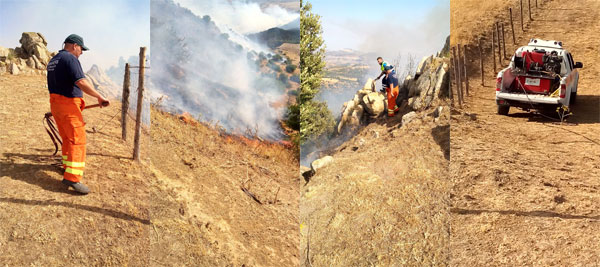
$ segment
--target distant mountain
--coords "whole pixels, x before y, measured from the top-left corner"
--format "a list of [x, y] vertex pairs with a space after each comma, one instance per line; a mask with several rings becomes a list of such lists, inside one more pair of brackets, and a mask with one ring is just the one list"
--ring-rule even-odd
[[300, 26], [300, 18], [298, 17], [297, 19], [290, 22], [284, 25], [277, 27], [286, 30], [291, 30], [295, 29], [299, 30]]
[[86, 73], [86, 77], [92, 84], [97, 91], [104, 96], [115, 99], [120, 97], [120, 92], [122, 91], [119, 86], [114, 83], [104, 72], [101, 68], [94, 64]]
[[282, 43], [287, 43], [300, 44], [300, 34], [299, 27], [295, 29], [286, 30], [278, 27], [275, 27], [262, 32], [257, 33], [248, 35], [249, 38], [257, 42], [265, 44], [272, 49], [279, 47]]
[[369, 60], [375, 61], [376, 55], [372, 53], [365, 53], [358, 51], [350, 49], [341, 49], [343, 50], [330, 51], [326, 51], [326, 63], [328, 67], [335, 66], [358, 65], [366, 65]]

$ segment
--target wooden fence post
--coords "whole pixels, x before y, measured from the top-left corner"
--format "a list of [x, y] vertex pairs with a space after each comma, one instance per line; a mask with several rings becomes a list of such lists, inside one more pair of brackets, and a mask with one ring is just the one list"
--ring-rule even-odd
[[146, 47], [140, 47], [139, 60], [139, 66], [138, 89], [138, 94], [136, 114], [135, 136], [134, 139], [134, 148], [133, 157], [135, 161], [140, 161], [140, 140], [141, 130], [143, 102], [144, 82], [145, 59]]
[[501, 26], [502, 39], [503, 53], [503, 57], [504, 59], [508, 58], [506, 56], [506, 48], [505, 37], [504, 24], [502, 21]]
[[464, 103], [463, 84], [464, 79], [463, 76], [463, 72], [464, 62], [461, 61], [462, 56], [461, 55], [461, 47], [460, 43], [458, 44], [457, 45], [457, 61], [458, 65], [459, 81], [460, 83], [458, 89], [459, 87], [459, 92], [460, 98], [462, 103]]
[[528, 12], [530, 21], [531, 21], [533, 20], [531, 14], [531, 0], [528, 0]]
[[524, 32], [523, 17], [523, 0], [520, 0], [520, 17], [522, 32]]
[[483, 57], [482, 44], [481, 37], [478, 42], [479, 42], [479, 48], [480, 62], [481, 80], [481, 85], [484, 86], [485, 86], [484, 80], [484, 70]]
[[492, 33], [492, 48], [491, 53], [493, 57], [493, 60], [494, 72], [498, 71], [497, 70], [497, 68], [495, 54], [495, 31], [493, 28]]
[[[469, 94], [469, 85], [467, 67], [467, 55], [466, 57], [467, 51], [467, 46], [465, 45], [463, 45], [463, 59], [464, 77], [463, 75], [465, 82], [465, 95], [468, 96]], [[460, 51], [460, 46], [459, 49]]]
[[497, 21], [495, 25], [496, 31], [497, 40], [498, 46], [498, 54], [499, 66], [501, 67], [503, 66], [501, 50], [502, 43], [500, 39], [500, 32], [498, 24], [498, 22]]
[[455, 71], [456, 89], [458, 101], [460, 106], [462, 107], [462, 100], [460, 92], [461, 81], [460, 80], [461, 73], [460, 72], [460, 68], [457, 56], [456, 55], [456, 47], [452, 47], [452, 54], [453, 60], [455, 67], [454, 69]]
[[513, 40], [513, 44], [517, 45], [516, 44], [516, 40], [515, 37], [514, 28], [512, 12], [512, 8], [509, 8], [509, 12], [511, 25], [511, 28]]
[[130, 83], [130, 70], [129, 65], [130, 64], [126, 63], [125, 68], [124, 80], [123, 84], [122, 105], [121, 115], [122, 115], [121, 119], [122, 131], [122, 139], [126, 141], [127, 137], [127, 118], [129, 107], [129, 101], [130, 89], [129, 91]]

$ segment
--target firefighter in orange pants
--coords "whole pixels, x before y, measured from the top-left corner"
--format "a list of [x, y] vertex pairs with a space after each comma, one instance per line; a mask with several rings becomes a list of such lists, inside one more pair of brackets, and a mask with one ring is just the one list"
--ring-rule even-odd
[[382, 85], [386, 92], [387, 93], [388, 107], [387, 109], [389, 117], [394, 117], [395, 113], [399, 112], [399, 108], [396, 104], [396, 100], [399, 94], [399, 86], [397, 78], [394, 76], [396, 75], [395, 68], [387, 62], [382, 59], [382, 57], [377, 57], [377, 61], [381, 69], [381, 73], [378, 77], [373, 80], [378, 81], [383, 75]]
[[392, 68], [385, 68], [386, 76], [382, 82], [383, 86], [384, 86], [387, 94], [388, 105], [387, 109], [388, 117], [394, 117], [399, 110], [399, 108], [396, 104], [396, 100], [399, 94], [399, 85], [398, 80], [395, 76], [395, 73]]
[[86, 142], [85, 125], [81, 111], [85, 108], [85, 103], [83, 99], [83, 92], [93, 97], [96, 97], [101, 106], [107, 106], [110, 102], [97, 92], [86, 79], [78, 59], [81, 54], [88, 49], [83, 42], [83, 38], [75, 34], [71, 34], [64, 40], [64, 48], [57, 53], [49, 62], [47, 66], [47, 80], [50, 97], [51, 112], [56, 122], [59, 133], [63, 141], [62, 149], [62, 162], [65, 170], [62, 183], [71, 187], [76, 191], [83, 194], [89, 193], [89, 188], [80, 182], [84, 172], [86, 152]]

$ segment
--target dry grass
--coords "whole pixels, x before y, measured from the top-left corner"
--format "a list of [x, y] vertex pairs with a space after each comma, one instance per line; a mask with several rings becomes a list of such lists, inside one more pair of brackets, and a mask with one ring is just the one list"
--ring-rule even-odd
[[[185, 219], [179, 220], [178, 214], [164, 216], [157, 228], [157, 233], [168, 232], [169, 239], [153, 237], [152, 241], [160, 244], [155, 251], [155, 259], [172, 259], [177, 262], [185, 262], [188, 257], [189, 244], [199, 248], [194, 256], [201, 263], [207, 265], [290, 266], [298, 264], [298, 249], [297, 222], [298, 198], [297, 178], [298, 162], [295, 153], [281, 144], [265, 142], [225, 134], [201, 123], [186, 123], [180, 117], [153, 109], [152, 116], [152, 136], [153, 148], [151, 154], [158, 187], [173, 191], [173, 198], [179, 205], [172, 208], [180, 211]], [[244, 192], [243, 187], [263, 204], [260, 204]], [[161, 250], [163, 246], [180, 248], [172, 251]], [[189, 235], [201, 237], [200, 242], [196, 239], [189, 239]]]
[[398, 129], [400, 117], [391, 120], [384, 118], [380, 119], [361, 130], [357, 135], [339, 147], [333, 155], [335, 163], [318, 171], [303, 188], [301, 199], [302, 266], [384, 266], [415, 265], [438, 266], [447, 264], [449, 254], [448, 189], [447, 172], [448, 162], [445, 158], [449, 144], [449, 113], [447, 109], [439, 123], [432, 122], [432, 118], [425, 116]]
[[[600, 56], [596, 48], [600, 40], [597, 34], [600, 30], [600, 2], [588, 0], [573, 1], [543, 1], [541, 8], [533, 13], [533, 22], [529, 23], [524, 34], [517, 30], [517, 45], [523, 45], [532, 37], [561, 40], [572, 53], [575, 61], [583, 61], [578, 88], [578, 103], [572, 107], [574, 116], [568, 119], [568, 124], [559, 125], [544, 117], [511, 108], [510, 116], [496, 116], [492, 63], [490, 58], [485, 58], [486, 86], [479, 86], [478, 56], [472, 56], [470, 61], [471, 85], [472, 96], [467, 98], [465, 109], [452, 117], [450, 174], [452, 178], [451, 261], [452, 265], [489, 266], [595, 266], [600, 260], [597, 252], [600, 248], [599, 180], [600, 133], [600, 89], [596, 83], [600, 72]], [[453, 12], [460, 14], [465, 23], [460, 29], [453, 28], [451, 35], [455, 37], [481, 31], [481, 25], [493, 25], [494, 16], [490, 14], [499, 11], [490, 6], [498, 1], [478, 1], [479, 5], [469, 6], [462, 2], [452, 1]], [[517, 46], [507, 43], [507, 52], [512, 53]]]
[[[502, 21], [506, 22], [504, 29], [510, 31], [509, 6], [512, 10], [515, 32], [521, 32], [520, 19], [519, 0], [456, 0], [450, 2], [450, 13], [451, 11], [450, 26], [451, 30], [450, 41], [453, 46], [459, 43], [463, 44], [476, 43], [478, 37], [487, 31], [491, 30], [495, 21]], [[527, 4], [527, 0], [523, 0], [523, 21], [526, 26], [529, 22]], [[542, 0], [538, 0], [540, 4]]]
[[[250, 140], [233, 138], [229, 141], [218, 132], [202, 124], [186, 123], [176, 116], [152, 110], [151, 135], [143, 134], [142, 163], [131, 161], [133, 132], [130, 128], [128, 143], [120, 140], [119, 114], [120, 103], [115, 102], [108, 108], [83, 111], [88, 133], [88, 155], [84, 181], [93, 192], [85, 197], [68, 193], [60, 183], [61, 175], [51, 164], [59, 162], [59, 157], [51, 157], [52, 145], [41, 124], [42, 115], [49, 110], [45, 76], [0, 76], [0, 90], [15, 92], [0, 97], [0, 122], [3, 126], [0, 135], [0, 240], [0, 263], [12, 266], [42, 265], [109, 266], [119, 265], [140, 266], [224, 266], [228, 265], [265, 266], [298, 266], [298, 164], [294, 152], [278, 144], [244, 142]], [[242, 182], [263, 204], [258, 204], [241, 191]]]
[[[11, 266], [40, 265], [45, 266], [63, 265], [67, 262], [71, 265], [148, 265], [148, 258], [138, 255], [148, 255], [150, 248], [148, 241], [150, 232], [150, 187], [145, 177], [150, 174], [143, 165], [131, 162], [131, 145], [120, 140], [119, 119], [109, 120], [118, 110], [118, 104], [104, 109], [84, 110], [84, 118], [87, 123], [88, 153], [83, 181], [92, 191], [91, 195], [81, 196], [68, 193], [61, 184], [62, 174], [52, 164], [59, 163], [60, 157], [51, 157], [54, 148], [41, 123], [44, 112], [49, 111], [48, 91], [45, 87], [46, 80], [44, 76], [0, 76], [0, 88], [2, 92], [12, 91], [0, 97], [0, 153], [0, 231], [1, 263]], [[93, 127], [102, 128], [102, 129], [95, 133], [90, 132]]]

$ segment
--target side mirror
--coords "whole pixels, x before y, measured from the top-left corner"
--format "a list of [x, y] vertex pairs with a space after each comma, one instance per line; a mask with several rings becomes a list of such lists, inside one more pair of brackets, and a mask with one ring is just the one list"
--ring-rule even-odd
[[581, 62], [576, 62], [574, 66], [574, 68], [583, 68], [583, 63]]

